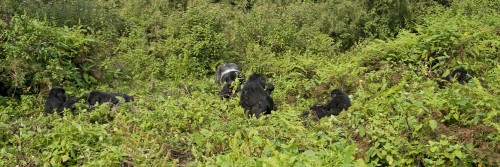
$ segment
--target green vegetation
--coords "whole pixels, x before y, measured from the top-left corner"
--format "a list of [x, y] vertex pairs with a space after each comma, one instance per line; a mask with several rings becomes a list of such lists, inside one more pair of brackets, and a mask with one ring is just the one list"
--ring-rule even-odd
[[[500, 1], [490, 0], [257, 0], [58, 0], [5, 0], [0, 3], [0, 128], [0, 166], [115, 166], [129, 164], [140, 166], [447, 166], [500, 166], [500, 18]], [[238, 63], [247, 77], [254, 71], [266, 75], [276, 88], [272, 95], [279, 110], [259, 119], [247, 118], [239, 104], [239, 98], [223, 101], [218, 98], [213, 78], [216, 65], [228, 62]], [[317, 122], [301, 119], [300, 114], [314, 104], [324, 103], [333, 88], [341, 88], [350, 95], [353, 105], [349, 110]], [[68, 111], [64, 117], [42, 114], [45, 97], [50, 86], [63, 86], [69, 95], [83, 97], [77, 104], [78, 112], [74, 115]], [[135, 102], [112, 108], [104, 104], [88, 113], [84, 98], [93, 90], [128, 93], [136, 98]], [[436, 82], [460, 65], [475, 71], [477, 77], [467, 84], [451, 83], [441, 90]]]

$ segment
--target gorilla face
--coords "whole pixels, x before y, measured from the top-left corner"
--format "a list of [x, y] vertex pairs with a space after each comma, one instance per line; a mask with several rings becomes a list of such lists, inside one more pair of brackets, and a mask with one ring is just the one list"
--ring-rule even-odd
[[270, 95], [275, 86], [271, 86], [271, 89], [266, 87], [266, 85], [273, 85], [271, 84], [266, 84], [266, 79], [263, 75], [257, 74], [252, 74], [246, 82], [242, 90], [240, 101], [240, 105], [245, 109], [246, 113], [250, 116], [254, 115], [258, 118], [262, 114], [270, 114], [272, 110], [276, 110], [276, 106], [274, 104], [273, 100]]
[[59, 87], [55, 86], [51, 88], [47, 97], [44, 107], [44, 112], [48, 114], [52, 114], [54, 109], [57, 109], [57, 113], [62, 114], [62, 112], [64, 108], [64, 104], [66, 101], [67, 95], [66, 97], [65, 90], [61, 87]]
[[134, 101], [134, 99], [133, 97], [126, 94], [118, 93], [109, 93], [97, 91], [92, 91], [89, 95], [87, 99], [87, 103], [88, 102], [90, 106], [88, 110], [89, 111], [91, 111], [96, 103], [102, 104], [105, 103], [110, 103], [114, 105], [116, 105], [120, 102], [118, 98], [115, 97], [122, 97], [125, 101], [126, 102]]

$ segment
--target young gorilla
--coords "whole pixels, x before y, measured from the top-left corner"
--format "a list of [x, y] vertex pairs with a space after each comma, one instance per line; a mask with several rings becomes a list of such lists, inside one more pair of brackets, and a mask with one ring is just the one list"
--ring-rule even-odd
[[255, 115], [258, 119], [261, 114], [271, 114], [271, 110], [276, 110], [276, 106], [274, 104], [273, 100], [270, 95], [274, 89], [274, 85], [270, 83], [266, 83], [266, 79], [263, 75], [257, 74], [252, 74], [247, 81], [242, 90], [240, 100], [240, 105], [245, 109], [246, 113], [250, 116]]
[[133, 97], [126, 94], [116, 93], [109, 93], [98, 91], [92, 91], [89, 95], [87, 99], [87, 103], [88, 102], [90, 106], [87, 111], [91, 111], [96, 103], [102, 104], [108, 102], [114, 104], [112, 105], [117, 105], [119, 102], [118, 98], [115, 98], [118, 96], [124, 98], [126, 103], [127, 102], [134, 101], [134, 99]]
[[56, 109], [57, 113], [60, 115], [64, 114], [62, 113], [65, 107], [73, 111], [75, 110], [74, 104], [78, 101], [78, 97], [73, 97], [68, 100], [64, 89], [61, 87], [53, 86], [55, 87], [52, 87], [48, 94], [47, 99], [44, 106], [44, 112], [47, 114], [52, 114], [54, 109]]
[[[233, 82], [237, 80], [237, 79], [242, 83], [243, 83], [243, 79], [241, 71], [239, 69], [238, 65], [237, 65], [233, 63], [229, 63], [227, 64], [223, 64], [219, 66], [216, 72], [215, 81], [218, 84], [222, 83], [224, 84], [220, 93], [220, 97], [228, 99], [233, 96], [233, 97], [237, 94], [233, 94]], [[236, 90], [236, 92], [240, 92], [241, 88], [239, 85]]]
[[80, 100], [79, 99], [78, 97], [72, 97], [68, 99], [64, 104], [64, 108], [67, 108], [70, 109], [73, 113], [76, 109], [77, 108], [73, 105]]
[[[474, 74], [472, 70], [466, 69], [464, 67], [460, 67], [454, 70], [444, 78], [442, 79], [449, 82], [451, 82], [454, 80], [458, 81], [462, 85], [470, 81], [474, 76]], [[440, 81], [438, 81], [438, 84], [440, 88], [443, 88], [445, 83], [446, 82]]]
[[58, 110], [57, 111], [57, 113], [62, 113], [62, 112], [64, 108], [64, 104], [66, 101], [67, 95], [66, 97], [65, 90], [61, 87], [53, 86], [55, 87], [52, 87], [46, 99], [46, 101], [44, 107], [44, 112], [47, 114], [52, 114], [54, 109]]
[[[315, 120], [319, 120], [324, 117], [334, 115], [336, 116], [340, 114], [341, 111], [346, 110], [351, 106], [351, 102], [347, 94], [339, 89], [334, 89], [331, 93], [331, 100], [326, 105], [322, 104], [315, 105], [310, 107], [310, 110], [314, 111], [315, 117], [316, 115]], [[308, 113], [309, 112], [304, 112], [301, 117], [307, 117]]]

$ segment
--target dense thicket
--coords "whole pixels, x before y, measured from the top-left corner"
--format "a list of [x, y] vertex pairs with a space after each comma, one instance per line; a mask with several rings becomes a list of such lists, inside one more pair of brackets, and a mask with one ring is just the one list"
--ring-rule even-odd
[[[70, 165], [111, 166], [130, 164], [141, 166], [264, 166], [500, 166], [500, 83], [500, 2], [489, 0], [323, 0], [306, 1], [290, 0], [67, 0], [5, 0], [0, 3], [0, 166], [65, 166]], [[276, 86], [272, 96], [278, 109], [271, 114], [260, 118], [246, 118], [237, 98], [227, 101], [220, 101], [213, 78], [216, 66], [229, 62], [237, 63], [247, 77], [254, 72], [263, 74]], [[43, 114], [44, 97], [51, 86], [63, 86], [69, 95], [85, 98], [93, 90], [126, 93], [135, 97], [135, 102], [114, 107], [103, 105], [88, 113], [84, 99], [77, 103], [77, 115], [67, 112], [65, 116]], [[317, 122], [301, 119], [300, 114], [314, 104], [325, 103], [334, 88], [340, 88], [350, 95], [352, 106], [338, 116], [324, 118]], [[468, 84], [448, 83], [440, 90], [437, 83], [452, 70], [461, 66], [473, 70], [476, 77]]]

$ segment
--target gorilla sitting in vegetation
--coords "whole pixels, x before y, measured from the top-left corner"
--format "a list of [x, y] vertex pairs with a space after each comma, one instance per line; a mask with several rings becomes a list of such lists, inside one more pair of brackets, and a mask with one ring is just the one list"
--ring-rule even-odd
[[[74, 97], [67, 101], [67, 97], [65, 93], [65, 90], [61, 87], [54, 86], [50, 90], [45, 103], [44, 108], [44, 112], [48, 114], [52, 114], [54, 109], [56, 109], [57, 113], [61, 115], [65, 107], [73, 110], [75, 108], [74, 105], [78, 100], [78, 98]], [[74, 98], [76, 98], [76, 102], [75, 100]]]
[[223, 85], [222, 89], [220, 93], [220, 96], [227, 99], [231, 97], [236, 95], [235, 93], [240, 92], [241, 88], [239, 85], [238, 85], [234, 94], [233, 92], [234, 86], [233, 88], [234, 81], [239, 80], [240, 84], [243, 83], [243, 79], [241, 71], [239, 69], [238, 65], [237, 65], [233, 63], [229, 63], [227, 64], [223, 64], [219, 66], [216, 72], [215, 81], [218, 84], [223, 83]]
[[[472, 70], [466, 69], [463, 67], [459, 67], [448, 74], [443, 80], [450, 82], [454, 81], [454, 80], [458, 81], [462, 85], [469, 82], [474, 76], [474, 74]], [[446, 82], [440, 81], [438, 81], [438, 84], [440, 88], [443, 88], [445, 83]]]
[[251, 116], [254, 115], [259, 118], [261, 114], [271, 114], [271, 110], [276, 110], [276, 106], [274, 104], [273, 100], [270, 95], [274, 89], [274, 85], [270, 83], [266, 83], [266, 79], [263, 75], [257, 74], [252, 74], [248, 79], [242, 90], [240, 100], [240, 104], [245, 110], [247, 115]]
[[116, 93], [109, 93], [98, 91], [92, 91], [89, 95], [87, 99], [87, 101], [90, 106], [88, 110], [89, 111], [91, 111], [96, 103], [102, 104], [105, 103], [110, 103], [114, 105], [116, 105], [120, 102], [118, 98], [115, 97], [121, 97], [126, 101], [124, 102], [129, 102], [134, 101], [134, 98], [133, 97], [126, 94]]
[[[334, 89], [331, 93], [331, 99], [326, 105], [324, 104], [320, 104], [312, 106], [310, 108], [315, 116], [314, 120], [319, 120], [324, 117], [334, 115], [336, 116], [340, 114], [341, 111], [346, 110], [351, 106], [351, 102], [347, 94], [341, 90], [339, 89]], [[310, 114], [308, 112], [304, 112], [301, 117], [306, 117]]]

